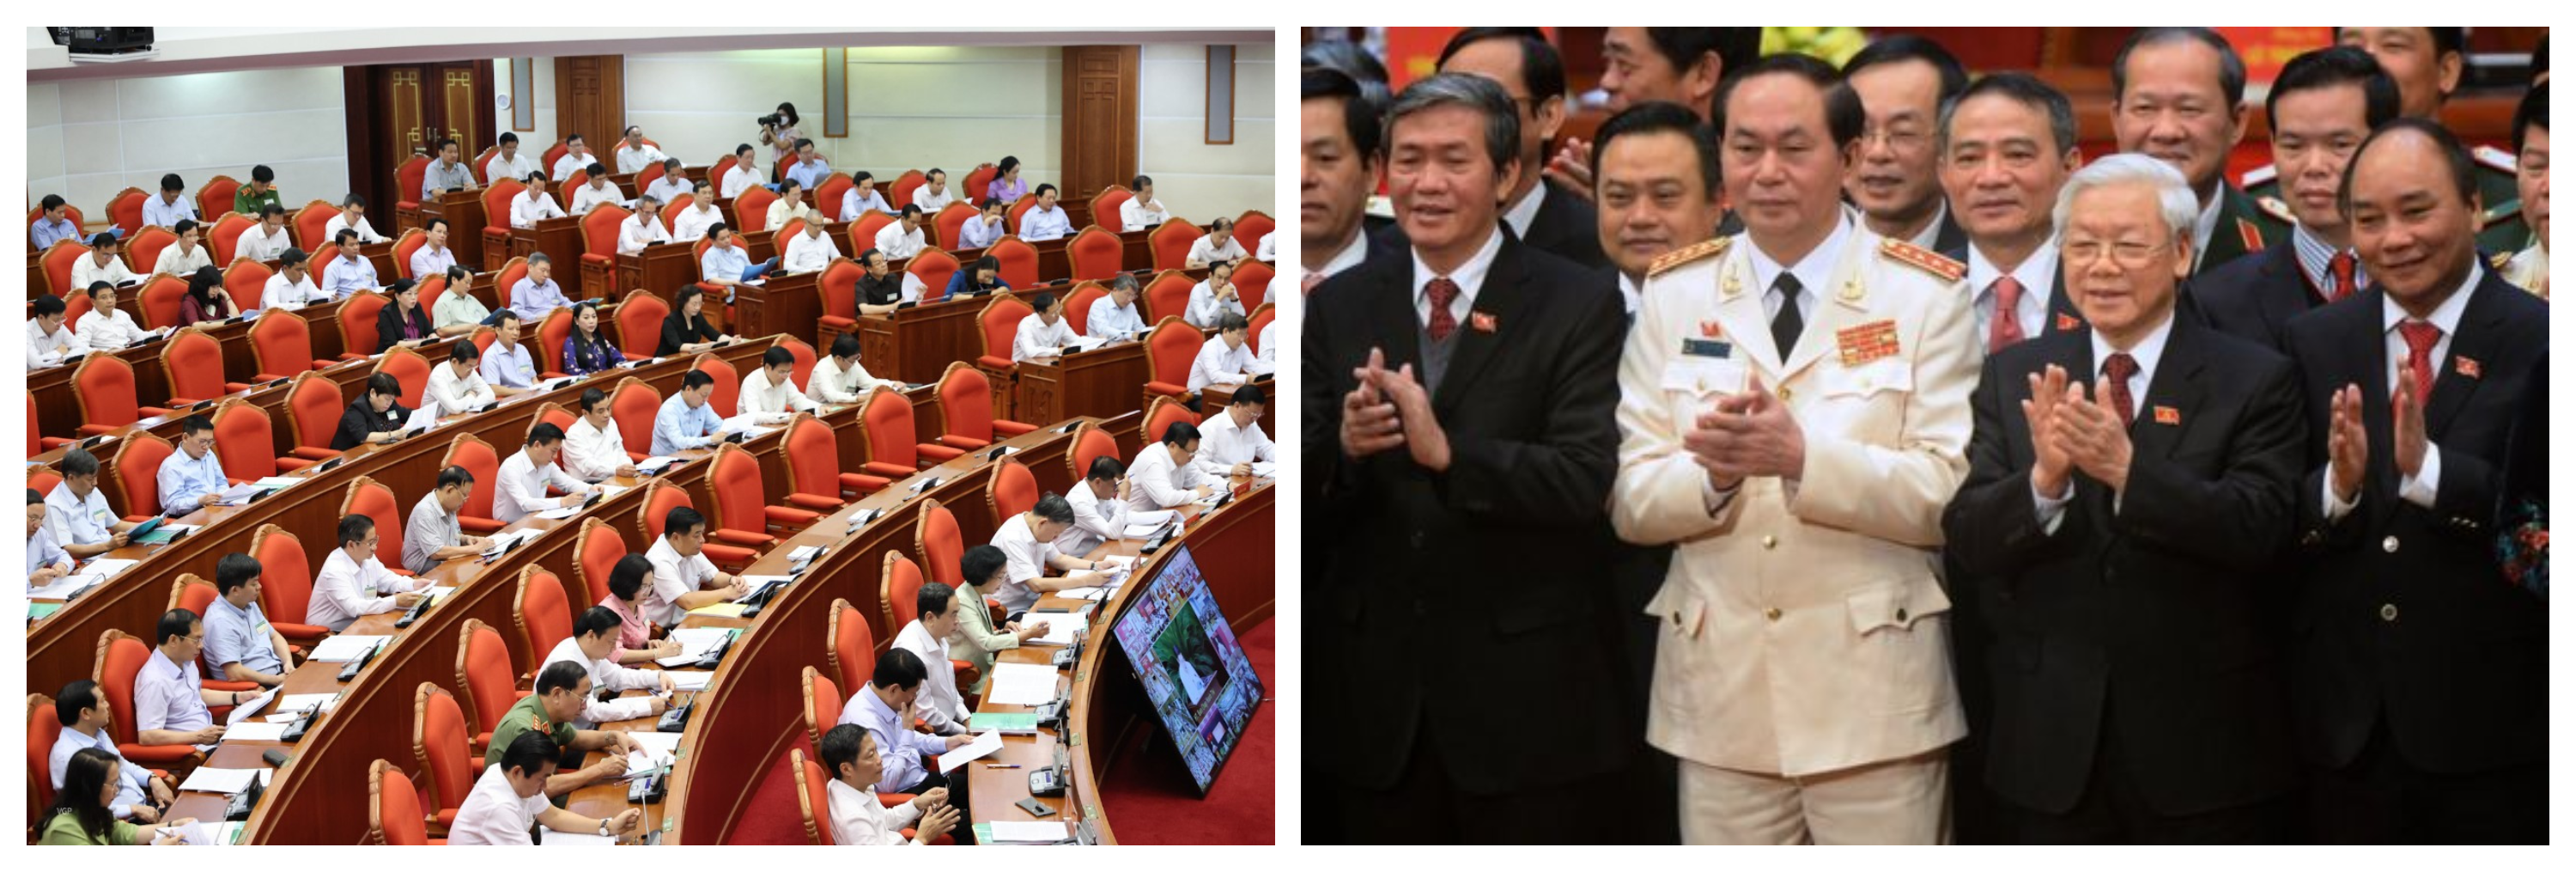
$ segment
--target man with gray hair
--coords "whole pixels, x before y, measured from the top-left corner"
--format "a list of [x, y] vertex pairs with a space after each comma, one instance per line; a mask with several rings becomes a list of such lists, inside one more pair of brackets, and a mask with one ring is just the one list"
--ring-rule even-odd
[[1086, 316], [1084, 334], [1108, 342], [1118, 342], [1139, 337], [1148, 327], [1134, 307], [1140, 292], [1138, 282], [1132, 274], [1122, 272], [1113, 278], [1107, 295], [1092, 304]]
[[1937, 130], [1940, 176], [1953, 216], [1965, 232], [1965, 243], [1940, 253], [1966, 264], [1966, 281], [1973, 298], [1977, 343], [1988, 355], [2045, 333], [2083, 329], [2082, 314], [2067, 296], [2050, 213], [2069, 175], [2081, 165], [2072, 105], [2063, 93], [2027, 72], [2001, 72], [1979, 79], [1945, 107]]
[[551, 277], [551, 258], [540, 251], [526, 256], [526, 275], [512, 285], [507, 311], [514, 312], [533, 329], [554, 309], [569, 307], [570, 302], [558, 284]]
[[2001, 831], [2024, 843], [2268, 843], [2285, 837], [2294, 787], [2286, 696], [2264, 591], [2279, 583], [2269, 570], [2293, 531], [2304, 431], [2297, 373], [2288, 358], [2176, 315], [2178, 288], [2190, 272], [2193, 221], [2201, 209], [2182, 173], [2151, 156], [2120, 153], [2076, 172], [2058, 196], [2053, 216], [2068, 286], [2089, 327], [2037, 336], [1988, 356], [1972, 405], [1976, 424], [1969, 476], [1942, 516], [1957, 590], [1994, 629], [1992, 678], [1995, 703], [1980, 778], [2001, 802]]
[[[1442, 73], [1415, 82], [1392, 103], [1384, 149], [1391, 200], [1410, 245], [1396, 256], [1371, 258], [1318, 284], [1307, 302], [1302, 363], [1307, 591], [1330, 625], [1308, 652], [1316, 674], [1371, 674], [1369, 681], [1333, 682], [1316, 704], [1333, 719], [1308, 756], [1328, 761], [1309, 815], [1339, 819], [1341, 836], [1364, 843], [1481, 843], [1621, 839], [1615, 827], [1567, 819], [1567, 797], [1615, 796], [1610, 780], [1638, 739], [1622, 705], [1609, 587], [1595, 582], [1610, 553], [1604, 518], [1617, 439], [1611, 418], [1622, 307], [1610, 277], [1563, 259], [1502, 230], [1499, 205], [1521, 176], [1540, 169], [1523, 155], [1518, 111], [1504, 88], [1481, 76]], [[1544, 741], [1494, 726], [1496, 704], [1539, 704], [1555, 713]]]
[[656, 195], [644, 194], [636, 199], [634, 212], [622, 220], [619, 230], [618, 251], [620, 255], [637, 254], [650, 245], [671, 242], [673, 237], [659, 215], [660, 208], [665, 201]]

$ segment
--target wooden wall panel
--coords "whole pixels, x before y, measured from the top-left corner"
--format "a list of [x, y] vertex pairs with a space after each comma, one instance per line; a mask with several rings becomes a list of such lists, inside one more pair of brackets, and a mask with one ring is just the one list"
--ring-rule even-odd
[[1064, 191], [1061, 204], [1076, 228], [1096, 221], [1089, 214], [1088, 200], [1112, 185], [1125, 185], [1138, 171], [1138, 46], [1066, 46], [1062, 51], [1064, 84], [1062, 142], [1064, 177], [1056, 182]]

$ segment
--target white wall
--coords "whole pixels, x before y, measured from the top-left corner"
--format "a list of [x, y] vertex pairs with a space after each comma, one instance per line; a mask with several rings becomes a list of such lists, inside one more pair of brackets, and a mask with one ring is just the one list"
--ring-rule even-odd
[[[1274, 44], [1262, 42], [1236, 45], [1234, 139], [1231, 145], [1205, 145], [1206, 47], [1201, 45], [1146, 45], [1141, 48], [1139, 80], [1139, 170], [1155, 179], [1157, 195], [1175, 215], [1202, 222], [1258, 209], [1277, 219], [1282, 213], [1275, 201]], [[1245, 240], [1247, 248], [1258, 240]]]
[[[556, 114], [553, 58], [542, 57], [528, 59], [533, 70], [532, 85], [533, 94], [512, 94], [512, 57], [494, 58], [495, 94], [508, 95], [515, 101], [533, 101], [533, 130], [519, 131], [512, 128], [513, 110], [495, 108], [494, 138], [501, 132], [514, 132], [520, 138], [522, 152], [541, 162], [545, 152], [561, 134], [556, 128]], [[469, 159], [478, 154], [491, 143], [478, 143], [463, 148], [464, 156]], [[599, 135], [585, 131], [586, 139], [599, 142]], [[540, 167], [550, 173], [552, 167]]]
[[191, 195], [215, 174], [246, 181], [253, 164], [269, 165], [290, 208], [316, 198], [335, 200], [348, 192], [349, 173], [340, 68], [310, 67], [28, 84], [28, 201], [59, 192], [94, 223], [104, 222], [106, 201], [128, 186], [156, 193], [161, 174], [181, 174]]

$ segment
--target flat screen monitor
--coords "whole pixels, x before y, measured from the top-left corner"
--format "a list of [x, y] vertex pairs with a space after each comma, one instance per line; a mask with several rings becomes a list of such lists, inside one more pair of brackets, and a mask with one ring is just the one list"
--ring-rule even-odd
[[1175, 546], [1152, 580], [1133, 595], [1112, 629], [1149, 699], [1203, 796], [1228, 758], [1264, 697], [1263, 688], [1186, 546]]

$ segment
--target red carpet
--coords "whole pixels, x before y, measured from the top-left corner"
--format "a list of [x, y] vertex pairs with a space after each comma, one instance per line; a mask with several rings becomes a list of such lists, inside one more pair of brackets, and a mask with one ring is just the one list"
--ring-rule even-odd
[[[1204, 799], [1200, 798], [1189, 774], [1157, 725], [1137, 730], [1138, 736], [1151, 736], [1151, 747], [1139, 747], [1142, 739], [1134, 739], [1119, 752], [1117, 765], [1101, 786], [1104, 811], [1120, 844], [1274, 844], [1275, 703], [1265, 703], [1257, 712]], [[1275, 688], [1275, 622], [1268, 621], [1240, 632], [1238, 640], [1265, 688]]]

